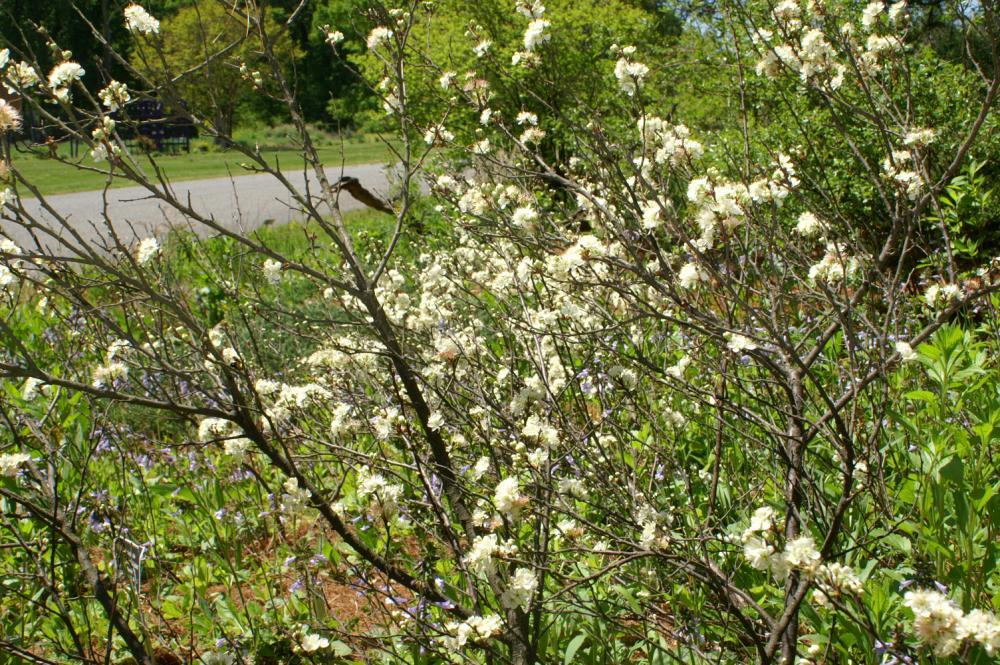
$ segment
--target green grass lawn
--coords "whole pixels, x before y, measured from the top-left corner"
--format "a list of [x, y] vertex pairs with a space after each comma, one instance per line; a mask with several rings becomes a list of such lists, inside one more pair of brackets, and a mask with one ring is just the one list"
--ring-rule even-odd
[[[37, 147], [31, 152], [13, 150], [12, 165], [45, 195], [102, 189], [108, 181], [108, 174], [77, 167], [106, 168], [108, 163], [96, 164], [82, 147], [76, 159], [70, 156], [69, 146], [60, 146], [60, 156], [73, 163], [68, 164], [39, 155], [48, 151], [43, 147]], [[203, 179], [247, 174], [239, 165], [249, 160], [238, 151], [194, 150], [190, 153], [154, 156], [155, 161], [173, 181]], [[318, 149], [323, 162], [333, 168], [343, 163], [350, 164], [385, 162], [391, 159], [391, 153], [385, 145], [375, 139], [351, 139], [339, 144], [328, 143]], [[302, 170], [302, 155], [292, 148], [271, 148], [262, 151], [271, 164], [277, 164], [283, 169]], [[116, 178], [111, 182], [114, 188], [136, 184], [124, 178]], [[154, 172], [147, 157], [140, 157], [140, 163], [150, 175]]]

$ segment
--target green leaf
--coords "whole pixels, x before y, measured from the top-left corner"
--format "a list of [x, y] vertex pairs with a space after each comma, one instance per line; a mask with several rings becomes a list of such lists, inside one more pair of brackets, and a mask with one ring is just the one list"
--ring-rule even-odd
[[915, 390], [917, 391], [912, 391], [905, 394], [906, 398], [913, 401], [922, 401], [932, 405], [937, 402], [937, 395], [932, 392], [924, 390]]
[[941, 477], [956, 484], [960, 484], [964, 476], [964, 462], [957, 456], [952, 456], [941, 466], [939, 472]]
[[341, 641], [334, 640], [330, 642], [329, 648], [336, 657], [345, 657], [350, 656], [353, 652], [350, 646]]
[[576, 653], [586, 640], [586, 634], [579, 634], [571, 640], [566, 649], [563, 660], [564, 665], [569, 665], [573, 660], [576, 654]]

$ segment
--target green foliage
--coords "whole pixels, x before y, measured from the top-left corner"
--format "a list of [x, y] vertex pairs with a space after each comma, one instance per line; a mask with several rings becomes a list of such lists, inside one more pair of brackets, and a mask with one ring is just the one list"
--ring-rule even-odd
[[[524, 49], [523, 34], [530, 20], [512, 11], [511, 3], [505, 0], [470, 3], [457, 0], [446, 0], [436, 4], [433, 12], [421, 16], [411, 38], [425, 50], [429, 63], [406, 69], [408, 111], [420, 127], [428, 127], [447, 117], [447, 127], [457, 135], [457, 141], [467, 144], [477, 139], [479, 132], [479, 110], [452, 101], [453, 93], [440, 87], [438, 78], [448, 70], [457, 73], [452, 85], [469, 91], [479, 79], [489, 85], [489, 102], [482, 107], [517, 108], [551, 118], [543, 152], [556, 163], [564, 164], [575, 151], [574, 127], [600, 119], [607, 109], [630, 103], [612, 82], [611, 73], [618, 56], [611, 52], [612, 45], [634, 45], [654, 67], [649, 88], [653, 103], [664, 99], [674, 79], [669, 67], [675, 45], [681, 33], [680, 22], [665, 5], [646, 6], [625, 0], [583, 1], [556, 0], [546, 3], [545, 19], [552, 22], [546, 32], [551, 38], [537, 48], [537, 63], [510, 68], [511, 55]], [[393, 74], [377, 56], [367, 53], [353, 57], [367, 78], [376, 81]], [[493, 42], [485, 56], [479, 59], [472, 50], [480, 40]], [[370, 117], [375, 126], [390, 127], [391, 120], [380, 120], [381, 110]]]
[[994, 191], [983, 171], [986, 162], [971, 161], [962, 174], [953, 179], [939, 198], [940, 213], [929, 216], [929, 221], [943, 226], [950, 236], [953, 246], [953, 254], [967, 264], [976, 265], [982, 257], [995, 255], [1000, 239], [1000, 234], [993, 231], [1000, 216], [1000, 207], [994, 195]]
[[907, 392], [908, 408], [896, 417], [902, 428], [898, 445], [908, 444], [896, 471], [907, 479], [901, 483], [898, 504], [901, 514], [915, 508], [917, 513], [901, 527], [911, 538], [915, 576], [944, 583], [956, 590], [964, 610], [1000, 603], [1000, 587], [995, 571], [998, 555], [997, 538], [1000, 533], [1000, 470], [995, 459], [1000, 445], [1000, 369], [996, 364], [996, 345], [953, 326], [937, 332], [931, 341], [920, 348], [925, 388]]
[[[276, 94], [269, 72], [270, 66], [248, 33], [246, 25], [222, 3], [211, 0], [201, 0], [162, 20], [161, 38], [141, 42], [133, 52], [131, 63], [140, 71], [158, 81], [170, 81], [177, 72], [184, 73], [166, 88], [171, 98], [184, 101], [189, 111], [210, 119], [217, 132], [227, 136], [232, 133], [237, 111], [244, 104], [257, 109], [250, 111], [251, 116], [260, 115], [268, 103], [264, 93]], [[287, 33], [279, 32], [275, 11], [267, 11], [264, 29], [271, 35], [281, 35], [272, 46], [276, 58], [282, 67], [289, 67], [298, 54]], [[250, 80], [252, 71], [262, 70], [261, 85], [257, 86]]]

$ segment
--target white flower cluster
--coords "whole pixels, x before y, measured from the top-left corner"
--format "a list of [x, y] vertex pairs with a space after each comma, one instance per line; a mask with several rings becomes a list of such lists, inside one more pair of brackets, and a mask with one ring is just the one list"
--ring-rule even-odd
[[326, 43], [334, 47], [344, 41], [345, 37], [344, 33], [338, 30], [334, 30], [328, 25], [324, 25], [322, 28], [322, 32]]
[[481, 58], [485, 56], [489, 51], [492, 46], [493, 42], [490, 40], [481, 40], [473, 47], [473, 51], [477, 58]]
[[276, 285], [281, 282], [283, 264], [279, 261], [274, 259], [267, 259], [263, 262], [261, 271], [265, 280], [272, 285]]
[[921, 642], [929, 646], [937, 657], [947, 657], [957, 653], [966, 641], [978, 642], [990, 656], [1000, 651], [1000, 620], [995, 614], [978, 609], [965, 614], [956, 603], [943, 594], [935, 590], [912, 590], [904, 595], [904, 605], [914, 613], [913, 629]]
[[622, 56], [617, 61], [614, 70], [614, 74], [619, 84], [619, 88], [629, 96], [634, 96], [650, 71], [648, 66], [640, 62], [634, 61], [631, 57], [635, 51], [634, 47], [626, 47], [621, 50]]
[[669, 545], [670, 541], [669, 526], [672, 522], [672, 516], [667, 513], [655, 510], [652, 506], [644, 505], [637, 511], [636, 520], [641, 529], [639, 544], [645, 550], [665, 550]]
[[483, 616], [473, 616], [461, 622], [450, 622], [445, 625], [446, 634], [437, 639], [440, 645], [444, 648], [451, 651], [460, 651], [470, 644], [484, 643], [502, 632], [504, 626], [503, 621], [498, 615], [491, 614]]
[[242, 437], [228, 438], [224, 444], [224, 453], [238, 462], [242, 462], [252, 447], [252, 443], [248, 438]]
[[911, 201], [916, 200], [923, 189], [923, 179], [917, 171], [909, 167], [915, 160], [915, 154], [908, 150], [895, 150], [883, 162], [882, 166], [885, 173], [907, 197]]
[[291, 516], [302, 512], [306, 507], [311, 496], [312, 496], [309, 490], [299, 487], [298, 478], [290, 477], [283, 484], [284, 493], [281, 498], [281, 507], [282, 511]]
[[539, 19], [545, 13], [546, 7], [538, 0], [519, 0], [516, 4], [516, 8], [519, 13], [525, 17], [531, 19]]
[[701, 143], [691, 138], [691, 131], [685, 125], [673, 125], [657, 116], [643, 116], [638, 122], [638, 127], [643, 143], [644, 152], [651, 155], [654, 162], [659, 165], [668, 164], [674, 167], [688, 165], [703, 155], [704, 149]]
[[809, 536], [800, 536], [786, 542], [784, 550], [780, 552], [776, 550], [771, 541], [774, 535], [776, 513], [769, 507], [763, 507], [756, 510], [752, 517], [748, 528], [743, 531], [742, 538], [745, 559], [757, 570], [769, 570], [776, 580], [780, 582], [784, 581], [793, 570], [800, 572], [808, 577], [815, 577], [822, 572], [820, 552], [816, 549], [814, 540]]
[[21, 114], [16, 108], [5, 100], [0, 99], [0, 133], [20, 130], [22, 122]]
[[96, 162], [106, 161], [110, 155], [120, 155], [121, 149], [119, 145], [113, 141], [113, 136], [116, 126], [115, 120], [105, 115], [91, 133], [96, 144], [90, 152], [92, 159]]
[[444, 125], [438, 124], [428, 128], [424, 135], [424, 140], [427, 145], [440, 145], [454, 141], [455, 135], [444, 127]]
[[[325, 405], [332, 399], [333, 395], [326, 387], [314, 382], [305, 383], [300, 385], [272, 382], [277, 385], [277, 390], [273, 393], [267, 393], [266, 397], [271, 397], [272, 401], [265, 409], [265, 418], [276, 423], [284, 423], [288, 421], [293, 411], [306, 409], [315, 406]], [[263, 398], [265, 394], [258, 388], [258, 392]], [[262, 386], [261, 382], [257, 381], [257, 386]]]
[[545, 32], [551, 25], [549, 21], [540, 18], [536, 18], [530, 22], [524, 33], [523, 40], [524, 49], [529, 53], [533, 52], [539, 45], [549, 41], [551, 36]]
[[709, 275], [697, 262], [691, 261], [684, 264], [678, 272], [677, 284], [681, 289], [689, 290], [709, 281]]
[[160, 255], [161, 248], [156, 238], [150, 237], [142, 240], [138, 245], [136, 251], [136, 260], [139, 265], [145, 265]]
[[[753, 36], [763, 56], [756, 66], [756, 73], [774, 79], [786, 71], [796, 74], [802, 82], [827, 88], [833, 92], [841, 87], [849, 70], [846, 63], [850, 59], [862, 65], [862, 73], [876, 73], [882, 70], [887, 62], [905, 47], [902, 40], [895, 34], [882, 34], [893, 26], [900, 27], [906, 21], [905, 2], [894, 3], [888, 12], [892, 26], [885, 26], [878, 20], [885, 10], [881, 0], [869, 3], [862, 12], [861, 23], [864, 30], [869, 33], [863, 45], [854, 40], [854, 25], [846, 22], [840, 29], [837, 42], [844, 51], [842, 62], [837, 60], [840, 56], [823, 31], [828, 29], [829, 17], [812, 2], [801, 4], [795, 0], [784, 0], [774, 7], [772, 14], [778, 28], [776, 32], [762, 28]], [[774, 39], [777, 33], [781, 39]]]
[[133, 347], [126, 340], [115, 340], [106, 351], [104, 364], [93, 369], [92, 385], [97, 388], [111, 388], [115, 381], [127, 379], [128, 371], [128, 366], [119, 359]]
[[867, 38], [864, 51], [861, 55], [861, 62], [865, 64], [870, 71], [877, 72], [882, 70], [887, 62], [897, 53], [904, 49], [904, 45], [901, 39], [894, 35], [881, 35], [873, 34]]
[[863, 593], [863, 584], [852, 568], [836, 562], [831, 562], [821, 566], [816, 578], [816, 588], [813, 593], [813, 601], [817, 606], [824, 607], [831, 605], [832, 600], [844, 594], [856, 597]]
[[314, 653], [325, 649], [329, 647], [330, 643], [329, 639], [313, 633], [307, 633], [301, 638], [300, 645], [301, 652], [310, 653]]
[[512, 476], [502, 480], [497, 486], [495, 490], [493, 503], [496, 508], [501, 514], [516, 517], [521, 508], [527, 504], [528, 499], [520, 494], [520, 487], [517, 477]]
[[377, 26], [371, 30], [366, 39], [367, 49], [374, 50], [384, 43], [389, 43], [394, 36], [394, 32], [388, 28], [383, 26]]
[[702, 252], [714, 246], [720, 231], [729, 232], [745, 223], [748, 213], [752, 206], [770, 202], [780, 205], [799, 184], [794, 164], [788, 155], [779, 154], [775, 168], [769, 177], [754, 180], [749, 186], [724, 180], [714, 173], [691, 179], [688, 184], [687, 198], [695, 207], [695, 221], [701, 234], [693, 244]]
[[[22, 259], [13, 257], [22, 255], [22, 250], [12, 241], [6, 238], [0, 237], [0, 281], [0, 293], [6, 293], [11, 292], [18, 280], [17, 273], [22, 264]], [[7, 190], [0, 194], [0, 207], [7, 201]]]
[[131, 99], [126, 83], [113, 80], [104, 88], [98, 93], [103, 105], [111, 112], [115, 112], [124, 107]]
[[911, 362], [916, 360], [919, 358], [919, 354], [914, 350], [910, 344], [904, 341], [897, 341], [894, 347], [903, 362]]
[[505, 556], [516, 553], [516, 546], [509, 543], [503, 543], [499, 542], [497, 534], [491, 533], [476, 537], [469, 551], [463, 558], [463, 562], [472, 573], [484, 576], [492, 574], [495, 570], [495, 559], [496, 555]]
[[198, 435], [199, 441], [206, 442], [229, 435], [234, 429], [234, 424], [229, 420], [221, 418], [210, 417], [203, 419], [199, 424]]
[[14, 453], [0, 455], [0, 477], [12, 477], [16, 476], [20, 468], [31, 459], [30, 455], [22, 453]]
[[903, 138], [903, 144], [908, 147], [912, 147], [927, 146], [934, 142], [936, 135], [936, 130], [928, 128], [922, 128], [918, 129], [912, 129], [905, 134]]
[[68, 102], [71, 98], [71, 88], [74, 83], [82, 79], [85, 73], [83, 67], [77, 63], [69, 61], [65, 61], [55, 66], [51, 71], [48, 77], [48, 84], [50, 89], [57, 99], [63, 102]]
[[824, 282], [832, 285], [853, 277], [857, 272], [860, 266], [859, 260], [855, 257], [847, 255], [842, 248], [835, 243], [828, 243], [824, 257], [817, 263], [810, 267], [808, 275], [809, 280], [813, 282]]
[[738, 333], [730, 332], [726, 332], [724, 336], [726, 340], [726, 346], [728, 350], [736, 354], [741, 354], [750, 351], [756, 350], [759, 346], [753, 340], [748, 337]]
[[41, 79], [38, 73], [33, 66], [23, 61], [20, 61], [7, 68], [4, 77], [4, 85], [9, 94], [18, 94], [30, 89], [39, 83]]
[[124, 13], [127, 29], [134, 34], [149, 35], [159, 34], [160, 29], [160, 22], [146, 11], [143, 7], [137, 4], [130, 4], [124, 9]]
[[928, 307], [935, 308], [945, 307], [954, 302], [962, 300], [962, 290], [960, 286], [952, 283], [944, 284], [933, 283], [927, 288], [924, 295], [924, 300]]
[[222, 418], [207, 417], [199, 423], [198, 440], [202, 442], [212, 442], [224, 439], [223, 449], [224, 453], [238, 462], [243, 460], [252, 447], [252, 443], [248, 438], [241, 436], [241, 432], [232, 421]]
[[812, 212], [806, 211], [799, 216], [795, 229], [797, 233], [807, 238], [819, 235], [823, 230], [824, 226], [820, 219]]
[[37, 398], [41, 394], [48, 394], [48, 389], [44, 382], [40, 379], [33, 377], [26, 379], [22, 387], [21, 398], [26, 401], [32, 401]]
[[387, 517], [395, 514], [398, 507], [399, 501], [403, 494], [403, 487], [398, 484], [390, 483], [383, 475], [373, 472], [367, 467], [363, 467], [358, 470], [357, 498], [361, 501], [369, 504], [369, 508], [373, 513], [382, 515]]
[[538, 585], [537, 575], [531, 570], [520, 566], [515, 572], [507, 588], [501, 595], [501, 604], [507, 609], [511, 610], [517, 608], [527, 611], [532, 597], [537, 589]]

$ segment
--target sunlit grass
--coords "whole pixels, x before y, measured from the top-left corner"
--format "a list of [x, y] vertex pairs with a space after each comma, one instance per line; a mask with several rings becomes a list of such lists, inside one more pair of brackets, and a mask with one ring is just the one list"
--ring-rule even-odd
[[[48, 158], [46, 148], [12, 150], [12, 166], [45, 195], [86, 191], [104, 188], [110, 182], [112, 187], [131, 186], [134, 182], [120, 177], [110, 178], [106, 171], [107, 162], [96, 164], [85, 149], [81, 148], [75, 157], [71, 156], [69, 146], [62, 145], [59, 154], [62, 161]], [[197, 150], [198, 145], [206, 146], [202, 143], [196, 145], [192, 152], [169, 155], [142, 156], [138, 160], [149, 176], [154, 174], [153, 162], [173, 181], [179, 181], [238, 176], [248, 172], [239, 165], [248, 161], [242, 153], [234, 150]], [[329, 144], [317, 149], [324, 164], [334, 167], [344, 164], [374, 163], [390, 161], [391, 153], [387, 146], [375, 139], [354, 139], [338, 144]], [[279, 166], [283, 170], [301, 170], [303, 166], [302, 153], [291, 148], [263, 149], [263, 154], [270, 164]]]

